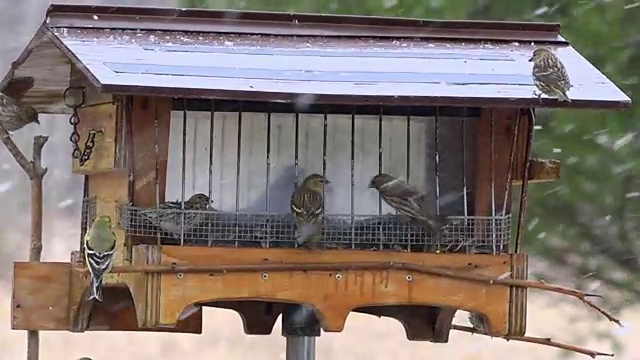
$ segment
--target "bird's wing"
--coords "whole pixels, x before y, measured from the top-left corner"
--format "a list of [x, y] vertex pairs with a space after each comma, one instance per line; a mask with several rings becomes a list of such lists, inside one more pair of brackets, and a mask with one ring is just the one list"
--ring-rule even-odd
[[297, 218], [306, 221], [312, 221], [321, 217], [324, 211], [324, 206], [322, 194], [312, 191], [308, 191], [302, 188], [295, 191], [292, 196], [290, 205], [292, 214]]

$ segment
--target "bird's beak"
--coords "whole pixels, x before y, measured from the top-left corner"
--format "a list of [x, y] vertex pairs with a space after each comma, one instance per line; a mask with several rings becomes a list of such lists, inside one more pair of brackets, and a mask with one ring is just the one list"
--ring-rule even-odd
[[330, 181], [326, 179], [322, 182], [324, 182], [324, 184], [331, 184], [331, 181]]
[[37, 118], [35, 121], [36, 124], [40, 125], [40, 122]]
[[371, 182], [368, 184], [368, 188], [374, 188], [374, 186], [373, 182]]
[[528, 62], [533, 62], [534, 61], [534, 57], [533, 56], [529, 58], [531, 59], [528, 60]]

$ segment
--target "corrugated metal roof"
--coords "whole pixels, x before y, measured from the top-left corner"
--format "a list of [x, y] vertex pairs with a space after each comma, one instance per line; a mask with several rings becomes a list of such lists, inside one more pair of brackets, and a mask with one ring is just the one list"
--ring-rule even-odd
[[[302, 95], [305, 101], [338, 104], [435, 105], [495, 106], [532, 107], [536, 106], [598, 108], [628, 107], [631, 100], [559, 36], [557, 24], [430, 21], [406, 19], [219, 11], [77, 6], [53, 6], [48, 12], [48, 23], [42, 30], [44, 37], [61, 49], [102, 90], [111, 93], [274, 101], [298, 101]], [[553, 47], [568, 69], [574, 87], [570, 91], [571, 103], [559, 103], [553, 99], [543, 99], [542, 103], [532, 95], [534, 89], [528, 57], [539, 42]]]

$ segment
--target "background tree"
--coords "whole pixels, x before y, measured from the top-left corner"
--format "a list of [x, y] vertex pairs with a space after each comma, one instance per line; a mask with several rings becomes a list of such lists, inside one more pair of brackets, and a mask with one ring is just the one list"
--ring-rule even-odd
[[[638, 176], [640, 149], [640, 111], [636, 107], [627, 111], [542, 110], [538, 111], [535, 156], [556, 158], [562, 161], [562, 181], [531, 186], [526, 241], [527, 251], [543, 256], [552, 263], [571, 269], [577, 283], [595, 279], [602, 281], [626, 295], [616, 303], [622, 305], [640, 300], [640, 241], [636, 240], [640, 234], [640, 180]], [[640, 58], [640, 2], [616, 0], [571, 1], [567, 0], [492, 1], [486, 0], [232, 0], [184, 0], [184, 7], [198, 7], [274, 11], [285, 11], [455, 19], [544, 21], [562, 23], [562, 35], [570, 40], [573, 46], [633, 98], [639, 92]]]

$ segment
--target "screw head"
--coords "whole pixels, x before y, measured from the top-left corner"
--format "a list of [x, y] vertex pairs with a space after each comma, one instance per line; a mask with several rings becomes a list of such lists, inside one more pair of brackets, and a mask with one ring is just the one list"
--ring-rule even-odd
[[265, 272], [261, 274], [261, 278], [264, 280], [267, 280], [269, 276], [268, 273]]
[[335, 275], [335, 279], [339, 281], [340, 280], [342, 279], [342, 274], [338, 273], [336, 274]]
[[407, 274], [405, 278], [407, 282], [411, 282], [413, 279], [413, 278], [411, 274]]
[[184, 274], [180, 272], [181, 273], [177, 273], [177, 277], [178, 279], [182, 279], [184, 276]]

